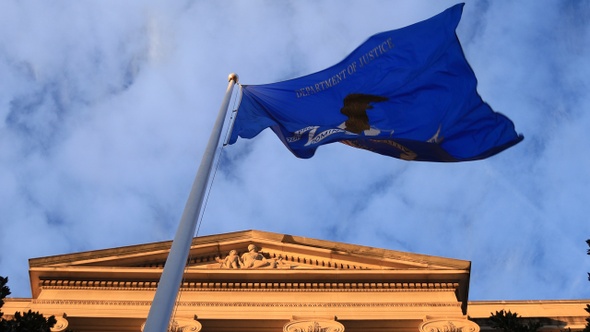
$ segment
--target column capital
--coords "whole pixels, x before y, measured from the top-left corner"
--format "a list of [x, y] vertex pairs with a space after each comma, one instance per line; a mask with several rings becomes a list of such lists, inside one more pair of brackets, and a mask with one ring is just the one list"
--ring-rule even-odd
[[342, 324], [333, 320], [324, 320], [321, 319], [317, 320], [295, 320], [288, 323], [283, 327], [283, 332], [344, 332], [345, 328]]
[[66, 330], [69, 324], [68, 320], [66, 318], [66, 314], [64, 314], [60, 316], [54, 316], [57, 322], [54, 325], [50, 330], [52, 332], [57, 332]]
[[[202, 324], [195, 319], [194, 320], [186, 319], [175, 319], [170, 322], [167, 332], [199, 332], [202, 328]], [[145, 321], [141, 327], [141, 331], [144, 331]]]
[[475, 322], [471, 321], [466, 318], [439, 318], [435, 319], [428, 319], [423, 322], [419, 327], [419, 332], [480, 332], [480, 327]]

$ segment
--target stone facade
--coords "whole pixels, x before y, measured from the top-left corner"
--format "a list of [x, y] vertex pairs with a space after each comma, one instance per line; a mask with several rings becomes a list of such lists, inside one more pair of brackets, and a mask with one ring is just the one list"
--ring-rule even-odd
[[[426, 332], [476, 332], [489, 330], [485, 319], [496, 310], [511, 310], [525, 317], [543, 318], [550, 324], [546, 331], [583, 328], [586, 315], [584, 301], [468, 302], [470, 262], [461, 260], [422, 255], [258, 231], [243, 231], [195, 238], [191, 247], [189, 259], [170, 326], [170, 331], [204, 331], [369, 332], [373, 331]], [[16, 311], [37, 310], [45, 315], [55, 315], [58, 321], [53, 331], [62, 331], [68, 328], [81, 332], [92, 331], [142, 331], [171, 242], [162, 242], [134, 246], [31, 259], [30, 264], [32, 299], [8, 299], [3, 309], [5, 316]]]

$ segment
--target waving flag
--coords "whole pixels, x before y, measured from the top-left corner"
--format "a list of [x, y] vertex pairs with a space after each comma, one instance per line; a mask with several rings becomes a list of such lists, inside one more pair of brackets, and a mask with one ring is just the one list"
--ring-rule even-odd
[[481, 98], [477, 92], [477, 80], [464, 55], [455, 31], [461, 17], [463, 4], [459, 4], [429, 19], [401, 29], [384, 32], [371, 37], [341, 62], [322, 71], [295, 79], [264, 85], [242, 85], [242, 97], [230, 142], [234, 143], [238, 137], [252, 138], [266, 128], [271, 128], [293, 154], [301, 158], [311, 158], [319, 145], [337, 142], [406, 160], [450, 162], [483, 159], [502, 151], [520, 142], [524, 138], [515, 132], [513, 123], [505, 116], [495, 112]]

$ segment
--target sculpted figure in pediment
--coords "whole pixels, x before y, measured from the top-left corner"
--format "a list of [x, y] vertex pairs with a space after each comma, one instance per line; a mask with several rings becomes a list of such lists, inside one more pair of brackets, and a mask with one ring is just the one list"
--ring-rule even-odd
[[231, 250], [226, 258], [222, 260], [218, 257], [216, 257], [216, 261], [220, 263], [220, 267], [224, 268], [235, 269], [239, 269], [241, 266], [240, 258], [239, 257], [236, 250]]
[[272, 268], [276, 267], [276, 261], [267, 259], [259, 252], [257, 247], [253, 244], [248, 245], [248, 252], [244, 253], [241, 258], [242, 267], [247, 269], [250, 268], [273, 267]]
[[248, 246], [248, 251], [242, 255], [242, 267], [246, 269], [254, 269], [264, 267], [273, 269], [277, 267], [278, 260], [274, 259], [268, 259], [261, 254], [256, 245], [252, 244]]
[[239, 257], [236, 250], [231, 250], [228, 255], [223, 259], [216, 257], [216, 261], [220, 263], [220, 268], [235, 269], [275, 268], [277, 268], [277, 264], [282, 260], [280, 259], [270, 259], [265, 257], [258, 249], [253, 243], [248, 246], [248, 251], [243, 254]]

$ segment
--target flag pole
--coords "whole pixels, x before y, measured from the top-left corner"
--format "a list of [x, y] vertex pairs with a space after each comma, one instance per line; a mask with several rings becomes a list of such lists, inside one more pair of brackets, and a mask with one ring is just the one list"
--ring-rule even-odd
[[219, 143], [233, 88], [238, 81], [238, 76], [233, 73], [228, 76], [229, 83], [215, 123], [185, 206], [184, 210], [158, 285], [143, 331], [148, 332], [164, 332], [168, 330], [168, 326], [181, 283], [190, 248], [196, 229], [216, 153]]

